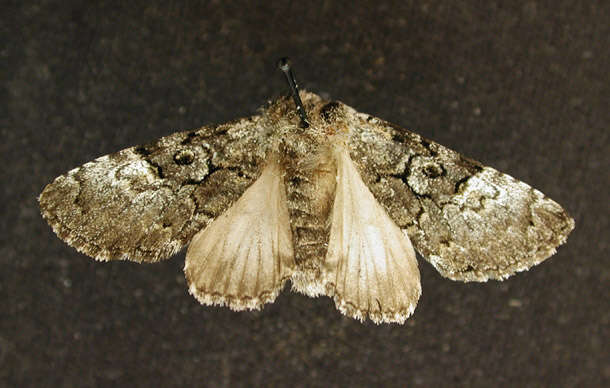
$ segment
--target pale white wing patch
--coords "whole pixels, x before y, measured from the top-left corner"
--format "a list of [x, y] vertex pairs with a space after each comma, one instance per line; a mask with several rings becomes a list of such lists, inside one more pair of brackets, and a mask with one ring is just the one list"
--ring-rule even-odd
[[187, 251], [185, 267], [185, 273], [189, 287], [189, 292], [203, 304], [214, 305], [225, 305], [234, 310], [259, 309], [264, 303], [273, 302], [294, 270], [294, 257], [291, 231], [282, 171], [277, 161], [273, 161], [266, 166], [261, 175], [227, 211], [217, 218], [203, 230], [195, 235]]
[[346, 149], [341, 149], [336, 152], [337, 156], [337, 185], [331, 220], [331, 227], [328, 250], [323, 269], [323, 279], [329, 296], [334, 296], [337, 307], [342, 313], [362, 321], [368, 317], [376, 323], [387, 322], [396, 322], [403, 323], [413, 312], [421, 294], [420, 277], [414, 251], [408, 236], [393, 222], [363, 182]]

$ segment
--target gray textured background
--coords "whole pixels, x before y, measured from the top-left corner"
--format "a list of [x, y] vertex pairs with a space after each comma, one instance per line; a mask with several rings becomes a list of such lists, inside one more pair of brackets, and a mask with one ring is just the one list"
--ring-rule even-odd
[[[145, 386], [431, 386], [608, 386], [610, 381], [608, 267], [609, 68], [609, 7], [606, 1], [546, 1], [376, 2], [356, 6], [349, 2], [273, 1], [268, 5], [159, 1], [139, 1], [126, 5], [69, 1], [4, 1], [2, 8], [2, 84], [0, 161], [2, 168], [0, 249], [0, 386], [42, 387]], [[187, 292], [182, 271], [184, 252], [161, 264], [97, 263], [60, 242], [39, 215], [35, 197], [55, 176], [99, 156], [180, 130], [251, 114], [264, 100], [286, 92], [284, 81], [273, 65], [283, 55], [292, 56], [300, 85], [413, 130], [533, 185], [564, 206], [576, 220], [576, 229], [554, 258], [503, 283], [463, 284], [442, 278], [420, 257], [423, 293], [414, 316], [403, 326], [361, 324], [338, 314], [329, 298], [311, 299], [285, 290], [274, 304], [256, 313], [233, 313], [224, 308], [201, 307]]]

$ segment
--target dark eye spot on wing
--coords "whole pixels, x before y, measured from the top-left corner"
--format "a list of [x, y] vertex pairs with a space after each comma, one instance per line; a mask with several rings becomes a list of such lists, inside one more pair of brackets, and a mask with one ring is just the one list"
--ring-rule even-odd
[[173, 158], [176, 164], [181, 165], [188, 165], [193, 163], [195, 157], [192, 151], [188, 150], [180, 150], [174, 154]]
[[444, 167], [440, 164], [434, 163], [427, 163], [427, 164], [423, 166], [423, 172], [427, 177], [432, 178], [437, 178], [441, 176], [446, 175], [446, 171]]

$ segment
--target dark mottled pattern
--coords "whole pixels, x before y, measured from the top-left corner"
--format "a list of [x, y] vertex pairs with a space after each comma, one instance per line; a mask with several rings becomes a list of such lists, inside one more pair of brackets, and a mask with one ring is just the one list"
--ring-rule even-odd
[[187, 244], [193, 235], [230, 206], [252, 182], [258, 174], [257, 150], [250, 148], [250, 143], [242, 143], [239, 138], [258, 135], [256, 120], [244, 119], [221, 126], [203, 127], [195, 131], [181, 132], [160, 139], [152, 143], [131, 148], [99, 158], [59, 177], [45, 188], [39, 198], [42, 213], [59, 237], [82, 252], [99, 260], [127, 259], [139, 262], [154, 262], [171, 256]]
[[489, 279], [504, 279], [516, 272], [525, 270], [551, 256], [558, 245], [564, 242], [574, 226], [574, 222], [558, 204], [526, 184], [463, 156], [441, 145], [395, 125], [345, 107], [344, 120], [353, 131], [350, 140], [352, 158], [360, 165], [362, 177], [396, 223], [407, 231], [416, 250], [432, 263], [441, 274], [454, 280], [473, 281], [485, 281]]

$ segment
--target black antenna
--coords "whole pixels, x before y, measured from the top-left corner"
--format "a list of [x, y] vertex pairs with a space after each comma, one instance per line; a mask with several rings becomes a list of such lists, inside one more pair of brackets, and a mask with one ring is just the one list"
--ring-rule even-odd
[[301, 126], [308, 129], [309, 125], [304, 107], [300, 98], [297, 84], [291, 67], [289, 58], [284, 57], [278, 60], [278, 68], [285, 74], [286, 78], [291, 90], [292, 96], [296, 106], [297, 111], [300, 116], [301, 120]]

